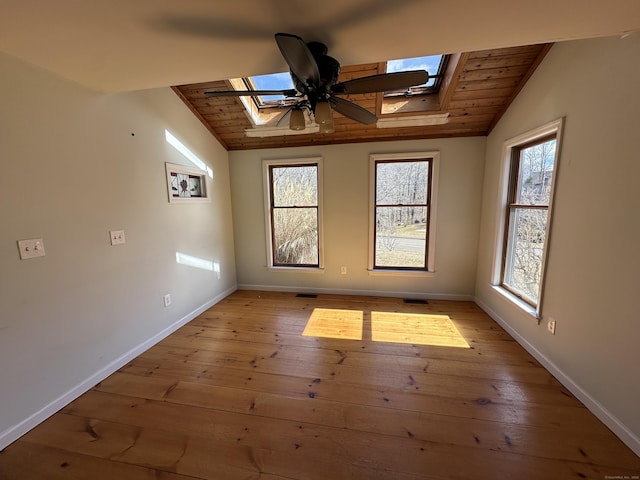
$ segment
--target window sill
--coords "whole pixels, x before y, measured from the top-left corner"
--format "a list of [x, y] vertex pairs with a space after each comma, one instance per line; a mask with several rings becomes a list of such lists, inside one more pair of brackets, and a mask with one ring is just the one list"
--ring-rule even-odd
[[435, 277], [435, 271], [429, 271], [407, 270], [368, 269], [369, 276], [393, 276], [416, 277]]
[[296, 267], [274, 266], [267, 266], [267, 270], [273, 272], [297, 272], [304, 273], [321, 274], [325, 274], [325, 268], [303, 267]]
[[526, 313], [530, 315], [534, 318], [538, 320], [541, 318], [536, 308], [524, 301], [519, 298], [507, 290], [498, 285], [492, 285], [492, 289]]

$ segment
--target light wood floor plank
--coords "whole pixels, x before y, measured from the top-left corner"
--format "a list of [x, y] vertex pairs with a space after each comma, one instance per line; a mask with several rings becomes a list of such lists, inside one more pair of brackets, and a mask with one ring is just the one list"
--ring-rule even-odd
[[[596, 452], [590, 460], [600, 464], [634, 465], [634, 459], [617, 456], [617, 448], [606, 448], [610, 433], [604, 429], [590, 432], [574, 432], [573, 440], [580, 438], [580, 444], [565, 437], [559, 440], [556, 435], [563, 430], [556, 427], [538, 428], [461, 417], [457, 418], [450, 415], [432, 414], [396, 409], [389, 403], [383, 407], [374, 407], [350, 403], [324, 400], [314, 393], [312, 403], [306, 400], [307, 395], [277, 395], [253, 392], [249, 390], [206, 385], [198, 383], [184, 382], [169, 385], [165, 382], [162, 395], [157, 397], [168, 402], [260, 416], [276, 419], [285, 419], [296, 422], [304, 422], [364, 432], [383, 434], [403, 438], [407, 436], [427, 441], [495, 450], [502, 450], [507, 443], [511, 452], [520, 454], [559, 459], [584, 460], [584, 450]], [[140, 385], [149, 382], [153, 391], [158, 383], [158, 378], [143, 377], [116, 385], [115, 390], [135, 396], [150, 397]]]
[[[529, 384], [510, 380], [490, 380], [464, 375], [450, 375], [430, 373], [428, 367], [428, 360], [410, 361], [369, 356], [361, 358], [358, 353], [347, 354], [341, 351], [315, 351], [306, 356], [302, 353], [289, 355], [285, 348], [277, 350], [271, 349], [265, 350], [263, 355], [252, 350], [248, 346], [249, 353], [227, 353], [207, 351], [202, 349], [196, 350], [173, 347], [163, 350], [158, 347], [154, 351], [147, 354], [147, 358], [169, 359], [175, 362], [182, 362], [204, 370], [207, 365], [225, 366], [242, 370], [247, 376], [253, 372], [268, 373], [276, 375], [291, 375], [329, 380], [358, 385], [374, 385], [382, 389], [389, 388], [407, 391], [423, 391], [438, 395], [454, 397], [465, 395], [471, 400], [482, 398], [494, 401], [500, 400], [560, 405], [578, 405], [578, 401], [557, 383], [546, 385]], [[398, 375], [398, 371], [402, 371], [403, 375]]]
[[[96, 390], [148, 398], [161, 399], [166, 391], [176, 383], [176, 377], [206, 384], [246, 389], [253, 391], [271, 393], [287, 392], [288, 394], [304, 396], [310, 390], [321, 393], [324, 397], [347, 403], [384, 407], [427, 413], [433, 413], [464, 418], [474, 418], [505, 423], [538, 426], [553, 426], [578, 432], [609, 432], [601, 422], [593, 421], [593, 416], [583, 405], [565, 406], [528, 404], [526, 410], [531, 414], [524, 415], [518, 404], [498, 402], [488, 402], [484, 399], [464, 399], [461, 394], [455, 398], [443, 397], [421, 392], [408, 392], [392, 389], [381, 389], [371, 386], [354, 385], [319, 381], [315, 378], [265, 374], [254, 372], [245, 377], [228, 368], [209, 366], [206, 372], [181, 363], [171, 368], [165, 365], [162, 370], [129, 366], [122, 370], [136, 376], [153, 377], [151, 387], [136, 378], [129, 378], [125, 373], [117, 373], [97, 386]], [[170, 376], [165, 377], [162, 372]]]
[[[330, 295], [299, 299], [292, 293], [240, 291], [233, 294], [137, 358], [0, 453], [0, 479], [115, 478], [169, 480], [250, 479], [273, 480], [379, 479], [418, 480], [521, 478], [526, 479], [598, 478], [639, 475], [640, 459], [480, 309], [471, 302], [430, 301], [427, 305], [407, 304], [400, 299]], [[330, 333], [345, 326], [341, 310], [362, 312], [362, 340], [350, 340], [302, 336], [314, 308], [328, 309], [318, 331]], [[403, 342], [409, 337], [440, 346], [373, 341], [373, 330], [381, 328]], [[443, 317], [429, 323], [428, 315]]]

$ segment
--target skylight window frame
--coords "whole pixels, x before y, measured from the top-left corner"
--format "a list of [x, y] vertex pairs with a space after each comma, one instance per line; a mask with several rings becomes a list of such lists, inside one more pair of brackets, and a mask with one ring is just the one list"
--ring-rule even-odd
[[[435, 78], [434, 84], [430, 86], [419, 87], [419, 86], [383, 92], [383, 98], [397, 97], [401, 97], [403, 96], [410, 97], [422, 95], [430, 95], [437, 94], [440, 92], [451, 55], [446, 54], [442, 54], [438, 69], [435, 74], [429, 74], [429, 79]], [[385, 73], [387, 73], [387, 69], [388, 61], [385, 64]]]
[[[261, 109], [282, 108], [291, 106], [297, 103], [299, 100], [298, 98], [294, 98], [278, 100], [264, 101], [262, 96], [252, 96], [251, 99], [259, 110]], [[242, 80], [247, 90], [251, 90], [254, 91], [258, 90], [256, 87], [252, 77], [242, 77]], [[283, 72], [277, 72], [272, 75], [276, 75]]]

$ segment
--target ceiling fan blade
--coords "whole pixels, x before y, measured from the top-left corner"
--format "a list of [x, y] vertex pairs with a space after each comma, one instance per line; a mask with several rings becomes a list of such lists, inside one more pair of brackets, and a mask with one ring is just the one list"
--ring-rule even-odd
[[303, 39], [295, 35], [283, 33], [275, 33], [275, 39], [281, 53], [295, 77], [299, 80], [306, 86], [313, 86], [314, 88], [320, 84], [320, 73], [316, 62], [311, 52]]
[[350, 101], [337, 97], [332, 96], [328, 99], [335, 111], [355, 121], [368, 125], [375, 123], [377, 121], [377, 117], [372, 113], [364, 108]]
[[240, 96], [257, 96], [278, 95], [282, 95], [286, 97], [295, 97], [297, 94], [296, 90], [292, 89], [286, 90], [240, 90], [218, 91], [207, 91], [203, 93], [208, 97]]
[[333, 93], [342, 94], [356, 94], [380, 92], [403, 89], [422, 84], [428, 82], [429, 76], [426, 70], [414, 70], [410, 71], [381, 74], [358, 78], [344, 82], [338, 83], [332, 89]]

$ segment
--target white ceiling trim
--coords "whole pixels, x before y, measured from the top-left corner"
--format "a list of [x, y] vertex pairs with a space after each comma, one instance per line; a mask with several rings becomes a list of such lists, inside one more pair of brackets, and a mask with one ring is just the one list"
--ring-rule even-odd
[[403, 116], [379, 119], [376, 124], [377, 128], [394, 128], [403, 127], [426, 126], [440, 125], [448, 123], [449, 112], [446, 113], [416, 116]]

